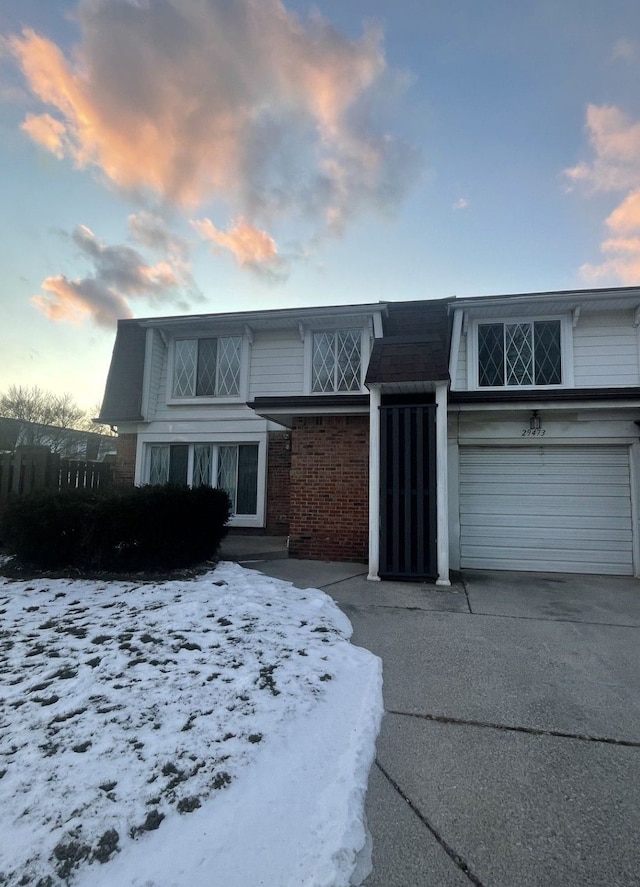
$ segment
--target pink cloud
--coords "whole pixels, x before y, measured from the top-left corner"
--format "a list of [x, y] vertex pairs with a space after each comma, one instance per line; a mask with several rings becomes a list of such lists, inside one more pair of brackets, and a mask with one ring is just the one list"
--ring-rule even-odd
[[65, 125], [48, 114], [36, 115], [28, 114], [21, 128], [30, 136], [32, 140], [55, 155], [59, 160], [65, 155]]
[[232, 217], [242, 216], [252, 225], [265, 227], [281, 216], [307, 219], [315, 231], [341, 232], [350, 218], [369, 212], [387, 212], [396, 206], [417, 175], [420, 165], [416, 154], [376, 124], [379, 98], [395, 77], [386, 64], [379, 28], [366, 28], [359, 39], [349, 39], [316, 14], [304, 22], [277, 0], [165, 0], [153, 3], [82, 0], [78, 11], [83, 37], [72, 55], [65, 56], [54, 42], [27, 29], [8, 43], [33, 95], [47, 108], [42, 114], [30, 116], [23, 126], [28, 136], [59, 157], [67, 157], [79, 168], [97, 168], [117, 185], [190, 210], [214, 197], [225, 202]]
[[70, 280], [64, 275], [46, 278], [41, 285], [45, 295], [40, 294], [33, 297], [33, 301], [37, 308], [52, 321], [78, 323], [88, 317], [99, 326], [112, 328], [119, 318], [126, 318], [134, 316], [125, 298], [100, 281], [91, 278], [75, 280]]
[[582, 162], [564, 171], [570, 182], [587, 184], [594, 190], [606, 191], [636, 187], [640, 179], [640, 122], [633, 122], [625, 113], [615, 106], [601, 106], [589, 105], [587, 109], [586, 124], [589, 141], [595, 156], [590, 163]]
[[126, 245], [105, 245], [87, 226], [77, 226], [71, 235], [82, 256], [90, 261], [93, 272], [83, 278], [71, 280], [64, 275], [52, 276], [45, 279], [41, 286], [43, 292], [32, 298], [37, 308], [53, 321], [78, 323], [87, 319], [102, 327], [113, 327], [119, 318], [134, 316], [130, 305], [131, 299], [141, 299], [153, 305], [175, 304], [185, 310], [189, 307], [186, 297], [191, 295], [191, 280], [183, 265], [176, 266], [166, 259], [151, 265], [138, 251]]
[[250, 224], [240, 217], [225, 231], [218, 228], [207, 218], [199, 220], [194, 220], [190, 223], [202, 239], [210, 243], [213, 249], [227, 250], [233, 254], [239, 266], [253, 271], [259, 275], [275, 281], [283, 279], [288, 274], [288, 261], [278, 254], [277, 245], [271, 236], [264, 231]]
[[202, 238], [219, 247], [229, 250], [233, 253], [239, 265], [268, 262], [277, 256], [277, 249], [275, 241], [265, 232], [248, 223], [240, 217], [226, 232], [219, 229], [207, 218], [201, 220], [193, 220], [192, 225]]
[[623, 198], [605, 220], [606, 234], [601, 244], [604, 259], [599, 263], [585, 263], [580, 270], [581, 277], [590, 283], [619, 282], [625, 285], [640, 285], [640, 122], [635, 122], [616, 106], [589, 106], [587, 110], [587, 129], [594, 156], [590, 162], [583, 162], [564, 172], [574, 185], [585, 185], [590, 191], [610, 192]]
[[613, 232], [620, 234], [635, 232], [640, 232], [640, 188], [628, 195], [624, 200], [609, 216], [606, 221], [608, 228]]

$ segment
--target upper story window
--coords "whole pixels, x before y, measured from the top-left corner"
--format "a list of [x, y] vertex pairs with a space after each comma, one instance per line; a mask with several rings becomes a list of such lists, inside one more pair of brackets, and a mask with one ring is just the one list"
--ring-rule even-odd
[[173, 396], [177, 398], [182, 397], [230, 397], [239, 396], [240, 390], [242, 338], [238, 336], [226, 337], [175, 340], [175, 348], [173, 382]]
[[561, 323], [558, 319], [534, 321], [478, 323], [478, 387], [561, 385], [562, 380]]
[[334, 392], [357, 391], [361, 390], [361, 329], [349, 329], [332, 331], [314, 332], [312, 346], [312, 392], [329, 393]]

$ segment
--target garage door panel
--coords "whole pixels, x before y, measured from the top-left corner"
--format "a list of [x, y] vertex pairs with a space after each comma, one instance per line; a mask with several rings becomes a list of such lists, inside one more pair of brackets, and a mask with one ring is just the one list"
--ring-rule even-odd
[[516, 516], [537, 515], [540, 519], [548, 517], [560, 516], [571, 517], [579, 510], [587, 511], [593, 518], [596, 511], [602, 513], [597, 525], [602, 526], [607, 517], [626, 516], [620, 514], [616, 504], [624, 506], [625, 502], [617, 497], [607, 497], [607, 499], [585, 496], [566, 496], [557, 500], [546, 497], [530, 496], [526, 499], [521, 493], [516, 497], [493, 497], [486, 499], [481, 496], [470, 498], [465, 502], [464, 496], [460, 499], [461, 508], [470, 514], [483, 515], [502, 514]]
[[[528, 529], [534, 529], [542, 527], [561, 530], [568, 526], [569, 519], [573, 528], [593, 527], [593, 515], [586, 510], [580, 514], [572, 512], [564, 514], [557, 508], [544, 514], [528, 507], [526, 511], [518, 512], [518, 526]], [[467, 528], [500, 527], [512, 527], [514, 510], [511, 514], [508, 504], [495, 505], [491, 503], [482, 509], [471, 502], [467, 509], [468, 513], [484, 516], [482, 523], [467, 523]], [[625, 515], [613, 514], [603, 520], [597, 530], [629, 530], [629, 520]]]
[[[554, 510], [553, 514], [544, 515], [544, 526], [549, 530], [557, 530], [561, 531], [567, 528], [570, 520], [570, 527], [577, 530], [586, 529], [593, 529], [593, 517], [588, 514], [575, 515], [564, 515]], [[513, 517], [502, 510], [497, 513], [482, 512], [485, 518], [481, 524], [465, 523], [465, 532], [488, 532], [492, 533], [513, 528]], [[629, 532], [629, 520], [624, 517], [611, 517], [607, 519], [605, 527], [596, 528], [595, 533], [610, 532], [617, 537], [623, 532]], [[527, 511], [526, 513], [519, 515], [518, 525], [525, 532], [538, 529], [541, 525], [540, 515]]]
[[568, 559], [560, 565], [556, 565], [552, 560], [545, 560], [538, 557], [528, 560], [521, 558], [516, 559], [504, 558], [497, 564], [493, 558], [476, 557], [473, 561], [473, 569], [541, 572], [560, 573], [619, 575], [631, 575], [622, 572], [616, 562], [586, 564], [583, 558], [574, 560]]
[[633, 574], [629, 454], [628, 447], [521, 447], [498, 447], [460, 448], [460, 542], [462, 567], [592, 573]]
[[[500, 558], [509, 558], [515, 561], [536, 561], [547, 566], [547, 568], [559, 558], [563, 561], [575, 560], [584, 563], [582, 552], [569, 548], [558, 548], [546, 551], [543, 556], [537, 548], [506, 548], [500, 549], [498, 546], [495, 550]], [[595, 565], [618, 562], [615, 552], [596, 551], [589, 562]], [[482, 557], [483, 549], [479, 548], [475, 553]], [[542, 567], [535, 567], [536, 570]]]
[[[536, 496], [543, 500], [552, 500], [559, 497], [598, 500], [604, 498], [628, 497], [629, 491], [628, 480], [626, 484], [615, 480], [601, 483], [583, 477], [579, 479], [580, 489], [575, 482], [553, 482], [546, 480], [509, 481], [509, 497], [514, 498], [519, 496], [528, 497]], [[485, 496], [491, 499], [496, 493], [496, 481], [486, 481], [473, 483], [465, 482], [461, 483], [461, 496]], [[504, 475], [500, 480], [505, 481]]]
[[544, 533], [537, 533], [533, 536], [529, 528], [515, 528], [505, 525], [503, 526], [490, 526], [479, 528], [466, 528], [463, 537], [464, 541], [473, 542], [477, 544], [490, 545], [495, 544], [498, 537], [505, 545], [519, 542], [524, 545], [538, 547], [542, 545], [553, 547], [557, 545], [583, 547], [588, 547], [594, 543], [599, 544], [606, 541], [608, 546], [618, 547], [622, 550], [627, 548], [631, 539], [631, 534], [625, 529], [619, 529], [611, 528], [600, 530], [571, 527], [555, 528], [550, 528]]

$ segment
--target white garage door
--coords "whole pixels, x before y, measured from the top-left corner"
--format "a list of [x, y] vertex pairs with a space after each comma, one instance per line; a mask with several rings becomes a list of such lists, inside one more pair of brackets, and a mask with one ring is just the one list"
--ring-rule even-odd
[[615, 574], [628, 575], [633, 574], [629, 452], [627, 447], [574, 447], [530, 446], [524, 447], [460, 447], [460, 490], [461, 566], [469, 568]]

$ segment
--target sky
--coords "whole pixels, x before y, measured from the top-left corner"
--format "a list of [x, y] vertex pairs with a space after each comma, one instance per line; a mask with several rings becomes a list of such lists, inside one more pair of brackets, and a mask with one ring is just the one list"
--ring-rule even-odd
[[118, 318], [236, 311], [640, 284], [640, 8], [636, 0], [485, 0], [318, 0], [48, 0], [3, 0], [0, 15], [0, 393], [15, 384], [72, 393], [87, 410], [101, 401]]

